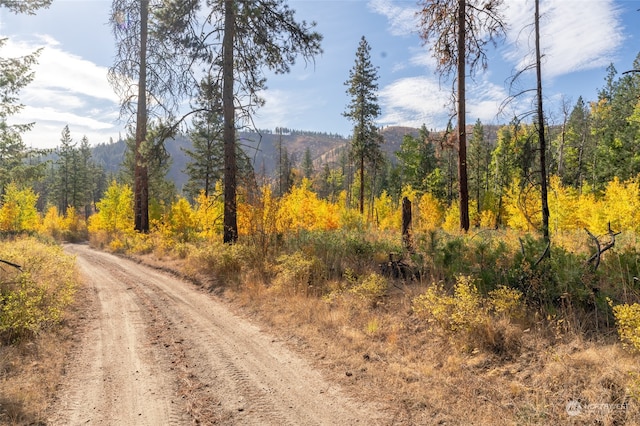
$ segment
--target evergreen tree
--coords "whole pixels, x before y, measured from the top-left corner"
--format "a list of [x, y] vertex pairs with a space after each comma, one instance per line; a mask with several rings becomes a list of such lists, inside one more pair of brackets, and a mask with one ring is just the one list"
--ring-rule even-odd
[[399, 151], [395, 153], [399, 160], [402, 180], [402, 185], [410, 185], [415, 189], [423, 192], [427, 192], [427, 176], [435, 170], [437, 166], [437, 161], [435, 153], [435, 148], [431, 142], [428, 130], [424, 124], [421, 128], [417, 137], [408, 134], [404, 136]]
[[457, 129], [458, 161], [458, 176], [460, 211], [460, 227], [467, 232], [469, 228], [467, 161], [466, 150], [466, 97], [465, 92], [466, 64], [470, 64], [470, 71], [472, 75], [479, 64], [486, 69], [487, 63], [485, 48], [487, 44], [495, 42], [505, 35], [505, 25], [499, 11], [503, 5], [503, 0], [482, 1], [478, 0], [419, 0], [421, 22], [420, 27], [420, 37], [426, 42], [432, 42], [431, 49], [438, 64], [438, 70], [441, 75], [450, 75], [455, 70], [456, 79]]
[[[81, 141], [78, 150], [79, 157], [78, 174], [78, 179], [80, 191], [80, 206], [84, 212], [85, 218], [88, 218], [94, 210], [94, 203], [100, 199], [93, 196], [98, 189], [101, 178], [104, 178], [104, 170], [93, 161], [92, 154], [92, 149], [86, 136], [84, 136]], [[103, 183], [102, 190], [106, 189], [105, 181]]]
[[314, 173], [314, 170], [313, 161], [309, 147], [306, 147], [304, 154], [302, 165], [302, 171], [305, 178], [310, 179], [311, 179]]
[[184, 191], [194, 199], [203, 191], [207, 197], [214, 188], [217, 181], [221, 180], [223, 175], [222, 115], [219, 88], [211, 76], [207, 76], [201, 83], [196, 105], [200, 110], [193, 119], [193, 129], [188, 133], [192, 143], [192, 149], [183, 149], [190, 159], [184, 172], [190, 177]]
[[380, 144], [384, 141], [375, 124], [375, 120], [380, 114], [377, 96], [378, 84], [377, 68], [372, 65], [370, 55], [371, 48], [363, 35], [357, 49], [355, 63], [349, 74], [349, 79], [344, 84], [348, 86], [347, 93], [351, 98], [343, 115], [348, 118], [354, 123], [354, 127], [351, 144], [351, 158], [356, 161], [359, 172], [359, 205], [360, 213], [364, 214], [365, 166], [381, 166], [383, 162]]
[[75, 143], [73, 142], [68, 125], [63, 128], [61, 134], [60, 145], [56, 150], [58, 157], [55, 163], [55, 193], [56, 204], [60, 212], [64, 213], [68, 207], [77, 207], [76, 189], [77, 185], [76, 176], [77, 170], [78, 154]]
[[590, 112], [582, 97], [579, 97], [567, 120], [564, 133], [564, 140], [558, 166], [558, 174], [564, 186], [573, 186], [580, 190], [586, 178], [588, 178], [588, 168], [589, 164], [588, 159], [592, 157], [593, 148], [591, 145]]
[[[33, 80], [34, 75], [29, 69], [36, 64], [40, 49], [33, 54], [15, 58], [0, 58], [0, 184], [0, 196], [4, 193], [6, 187], [12, 180], [24, 184], [24, 180], [20, 179], [25, 171], [24, 159], [27, 155], [27, 150], [22, 139], [22, 134], [33, 127], [33, 123], [27, 124], [9, 124], [8, 119], [19, 112], [23, 107], [18, 100], [19, 91]], [[21, 5], [16, 4], [13, 10], [24, 11]], [[7, 39], [0, 39], [0, 49], [6, 44]], [[5, 2], [0, 5], [11, 6], [11, 2]]]
[[[234, 243], [238, 239], [237, 219], [238, 153], [236, 129], [243, 124], [251, 121], [251, 117], [257, 108], [265, 103], [259, 94], [265, 87], [264, 69], [279, 73], [288, 73], [298, 54], [309, 60], [320, 52], [321, 34], [311, 31], [316, 23], [296, 22], [294, 11], [282, 0], [239, 1], [233, 0], [202, 1], [194, 0], [187, 1], [165, 0], [163, 11], [171, 24], [180, 21], [179, 25], [167, 25], [167, 36], [195, 59], [194, 63], [203, 64], [211, 75], [218, 75], [222, 94], [224, 157], [224, 199], [223, 242]], [[209, 12], [201, 10], [201, 6], [209, 9]]]
[[[143, 156], [143, 144], [148, 140], [147, 127], [153, 116], [173, 122], [173, 115], [181, 107], [180, 102], [183, 96], [191, 93], [190, 67], [193, 63], [192, 58], [186, 55], [184, 50], [171, 42], [175, 28], [183, 22], [184, 16], [180, 14], [165, 13], [170, 9], [164, 0], [113, 0], [110, 22], [116, 41], [116, 56], [114, 64], [110, 69], [108, 75], [110, 82], [121, 99], [121, 113], [135, 123], [134, 172], [133, 184], [134, 196], [135, 230], [141, 232], [149, 232], [149, 173], [146, 168], [149, 161], [162, 161], [162, 159], [148, 159]], [[152, 138], [161, 140], [154, 145], [159, 148], [166, 138], [170, 137], [173, 131], [162, 131]], [[130, 84], [133, 80], [138, 84]]]
[[481, 201], [484, 194], [488, 191], [490, 174], [491, 155], [492, 149], [485, 137], [484, 132], [484, 127], [479, 118], [475, 123], [469, 146], [469, 153], [468, 160], [470, 172], [470, 184], [471, 192], [475, 197], [477, 205], [476, 205], [478, 214], [482, 210]]
[[171, 159], [165, 148], [163, 132], [165, 131], [163, 125], [150, 125], [147, 134], [147, 138], [141, 146], [136, 149], [137, 144], [134, 135], [130, 135], [126, 140], [127, 146], [123, 165], [121, 181], [131, 185], [135, 178], [135, 164], [137, 157], [135, 152], [140, 152], [146, 160], [145, 167], [148, 173], [149, 211], [151, 216], [157, 219], [174, 200], [177, 192], [174, 183], [167, 180], [166, 176], [171, 166]]

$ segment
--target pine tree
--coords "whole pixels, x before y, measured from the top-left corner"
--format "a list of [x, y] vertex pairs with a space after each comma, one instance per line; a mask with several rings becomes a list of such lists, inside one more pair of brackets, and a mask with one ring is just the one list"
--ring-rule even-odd
[[505, 25], [500, 14], [500, 9], [503, 5], [503, 0], [419, 0], [421, 21], [419, 34], [424, 41], [432, 43], [431, 49], [438, 64], [438, 70], [441, 75], [449, 75], [455, 71], [456, 78], [457, 110], [458, 176], [460, 211], [460, 227], [467, 232], [469, 228], [467, 160], [466, 149], [466, 102], [465, 89], [466, 67], [468, 62], [472, 76], [479, 64], [483, 69], [487, 67], [486, 45], [490, 43], [494, 44], [505, 35]]
[[193, 63], [205, 66], [205, 72], [218, 76], [222, 94], [222, 103], [224, 154], [224, 199], [223, 242], [234, 243], [238, 238], [237, 215], [237, 194], [239, 165], [236, 129], [250, 122], [255, 109], [265, 104], [259, 93], [265, 88], [266, 80], [264, 73], [265, 68], [277, 74], [288, 73], [298, 55], [302, 55], [306, 61], [321, 52], [320, 46], [321, 36], [312, 30], [316, 23], [296, 22], [295, 13], [283, 0], [242, 1], [232, 0], [203, 1], [193, 0], [187, 1], [165, 0], [163, 9], [170, 22], [176, 23], [175, 17], [179, 18], [179, 25], [170, 25], [166, 35], [194, 59]]
[[473, 193], [475, 195], [477, 211], [478, 213], [482, 210], [481, 201], [484, 194], [488, 191], [489, 183], [489, 171], [491, 160], [491, 148], [488, 142], [485, 138], [483, 123], [478, 119], [475, 124], [469, 146], [469, 156], [468, 161], [470, 172], [470, 186]]
[[56, 150], [58, 157], [55, 163], [56, 167], [55, 174], [55, 194], [56, 204], [60, 212], [64, 213], [69, 206], [76, 207], [75, 191], [76, 180], [77, 150], [70, 133], [68, 125], [63, 128], [61, 134], [60, 145]]
[[195, 116], [192, 122], [194, 128], [188, 133], [192, 144], [192, 149], [183, 149], [190, 159], [185, 171], [189, 177], [185, 192], [195, 199], [202, 190], [207, 197], [211, 193], [217, 181], [222, 179], [223, 173], [222, 167], [223, 161], [222, 128], [222, 107], [220, 101], [220, 91], [218, 86], [211, 76], [207, 76], [201, 83], [196, 105], [200, 110]]
[[377, 69], [371, 62], [370, 54], [371, 48], [363, 35], [356, 52], [355, 63], [349, 74], [349, 79], [344, 84], [348, 86], [347, 93], [351, 98], [343, 115], [351, 120], [354, 124], [350, 153], [351, 159], [356, 161], [359, 172], [359, 205], [360, 213], [364, 214], [365, 166], [382, 166], [382, 152], [380, 146], [383, 140], [375, 124], [375, 120], [380, 114], [380, 108], [377, 101], [378, 80]]
[[[27, 150], [22, 139], [22, 134], [28, 131], [33, 127], [33, 123], [27, 124], [9, 124], [8, 119], [19, 112], [23, 107], [18, 100], [19, 91], [33, 80], [34, 75], [29, 69], [36, 64], [40, 49], [32, 54], [15, 58], [0, 58], [0, 99], [3, 99], [0, 103], [0, 196], [4, 193], [6, 186], [12, 181], [17, 181], [17, 175], [24, 166], [23, 161], [27, 154]], [[0, 49], [6, 44], [7, 39], [0, 39]]]
[[305, 178], [310, 179], [311, 179], [314, 173], [314, 169], [312, 156], [309, 147], [306, 147], [303, 159], [302, 166], [302, 171]]

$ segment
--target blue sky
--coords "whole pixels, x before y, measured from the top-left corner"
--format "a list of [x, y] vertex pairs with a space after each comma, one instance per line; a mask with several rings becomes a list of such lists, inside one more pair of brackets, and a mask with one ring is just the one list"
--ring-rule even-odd
[[[372, 48], [371, 61], [378, 68], [379, 102], [382, 112], [377, 123], [382, 126], [399, 125], [440, 129], [445, 126], [450, 113], [450, 81], [440, 81], [434, 70], [434, 61], [416, 33], [415, 1], [381, 0], [301, 0], [288, 2], [300, 19], [317, 22], [317, 31], [323, 34], [323, 53], [310, 65], [301, 60], [288, 75], [269, 75], [264, 96], [267, 102], [254, 119], [259, 128], [272, 128], [277, 126], [350, 135], [352, 124], [342, 116], [348, 101], [344, 84], [354, 63], [356, 49], [361, 37], [365, 36]], [[10, 39], [0, 51], [2, 57], [21, 55], [43, 46], [34, 82], [22, 91], [21, 100], [26, 106], [15, 120], [21, 122], [36, 122], [35, 129], [23, 136], [27, 145], [38, 147], [58, 146], [63, 126], [69, 125], [73, 139], [79, 141], [85, 134], [93, 145], [125, 134], [124, 121], [119, 121], [118, 100], [105, 79], [114, 55], [113, 38], [107, 24], [110, 4], [108, 0], [54, 0], [51, 8], [39, 11], [36, 16], [16, 16], [0, 8], [0, 34]], [[545, 56], [543, 72], [546, 109], [552, 123], [561, 121], [560, 105], [563, 98], [574, 104], [580, 95], [587, 101], [594, 100], [603, 85], [607, 66], [612, 62], [619, 72], [630, 69], [640, 47], [640, 1], [586, 0], [541, 0], [543, 44]], [[522, 99], [498, 116], [499, 106], [509, 94], [507, 80], [514, 70], [525, 63], [530, 48], [529, 31], [523, 29], [532, 22], [533, 6], [532, 0], [507, 0], [506, 17], [510, 30], [504, 43], [489, 52], [489, 68], [468, 81], [467, 122], [472, 123], [479, 118], [486, 124], [507, 123], [513, 115], [531, 109], [531, 100]], [[521, 88], [531, 87], [531, 79], [524, 79]]]

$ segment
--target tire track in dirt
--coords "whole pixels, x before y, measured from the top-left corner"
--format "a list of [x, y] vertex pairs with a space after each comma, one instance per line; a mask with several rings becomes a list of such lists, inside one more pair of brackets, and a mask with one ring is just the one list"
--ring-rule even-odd
[[[107, 275], [111, 278], [91, 281], [116, 288], [123, 300], [131, 299], [136, 306], [131, 309], [132, 318], [127, 325], [137, 340], [125, 342], [135, 347], [144, 341], [140, 353], [151, 352], [139, 362], [135, 358], [123, 359], [125, 363], [133, 363], [137, 368], [161, 378], [155, 385], [173, 383], [173, 394], [165, 389], [154, 393], [168, 399], [180, 399], [168, 406], [160, 404], [159, 411], [165, 413], [166, 419], [155, 424], [186, 424], [187, 420], [175, 413], [190, 411], [192, 421], [204, 423], [255, 425], [371, 425], [388, 423], [379, 406], [345, 397], [337, 385], [327, 381], [307, 362], [290, 351], [286, 346], [247, 321], [236, 316], [208, 294], [192, 285], [167, 274], [106, 253], [94, 251], [86, 246], [69, 246], [67, 250], [77, 255], [83, 273], [95, 277]], [[144, 390], [118, 384], [117, 388], [134, 393]], [[104, 392], [90, 389], [76, 391], [83, 395]], [[86, 348], [80, 358], [96, 355]], [[144, 359], [155, 362], [154, 366], [144, 367]], [[138, 327], [145, 328], [148, 337], [144, 337]], [[140, 394], [130, 397], [134, 402]], [[108, 352], [106, 345], [100, 351]], [[138, 421], [130, 424], [145, 424]]]
[[57, 402], [55, 415], [50, 418], [49, 424], [72, 425], [89, 423], [110, 425], [117, 424], [158, 425], [184, 421], [174, 387], [175, 380], [166, 373], [166, 363], [161, 354], [151, 350], [146, 334], [145, 315], [136, 296], [120, 281], [111, 274], [107, 263], [92, 262], [78, 255], [77, 263], [84, 280], [91, 290], [92, 299], [85, 302], [91, 305], [91, 313], [79, 347], [67, 366], [67, 382], [63, 385], [61, 395]]

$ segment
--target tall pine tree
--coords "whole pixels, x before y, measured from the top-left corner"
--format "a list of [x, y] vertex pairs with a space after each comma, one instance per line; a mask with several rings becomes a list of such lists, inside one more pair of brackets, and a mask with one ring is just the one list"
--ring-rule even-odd
[[349, 78], [344, 84], [348, 86], [347, 93], [351, 98], [343, 115], [351, 120], [354, 124], [350, 155], [352, 160], [356, 161], [359, 172], [359, 213], [364, 214], [365, 170], [365, 165], [380, 167], [383, 163], [380, 144], [384, 141], [375, 124], [375, 119], [381, 114], [377, 96], [378, 84], [377, 68], [372, 64], [370, 54], [371, 48], [364, 36], [362, 36], [356, 54], [355, 64], [350, 71]]

